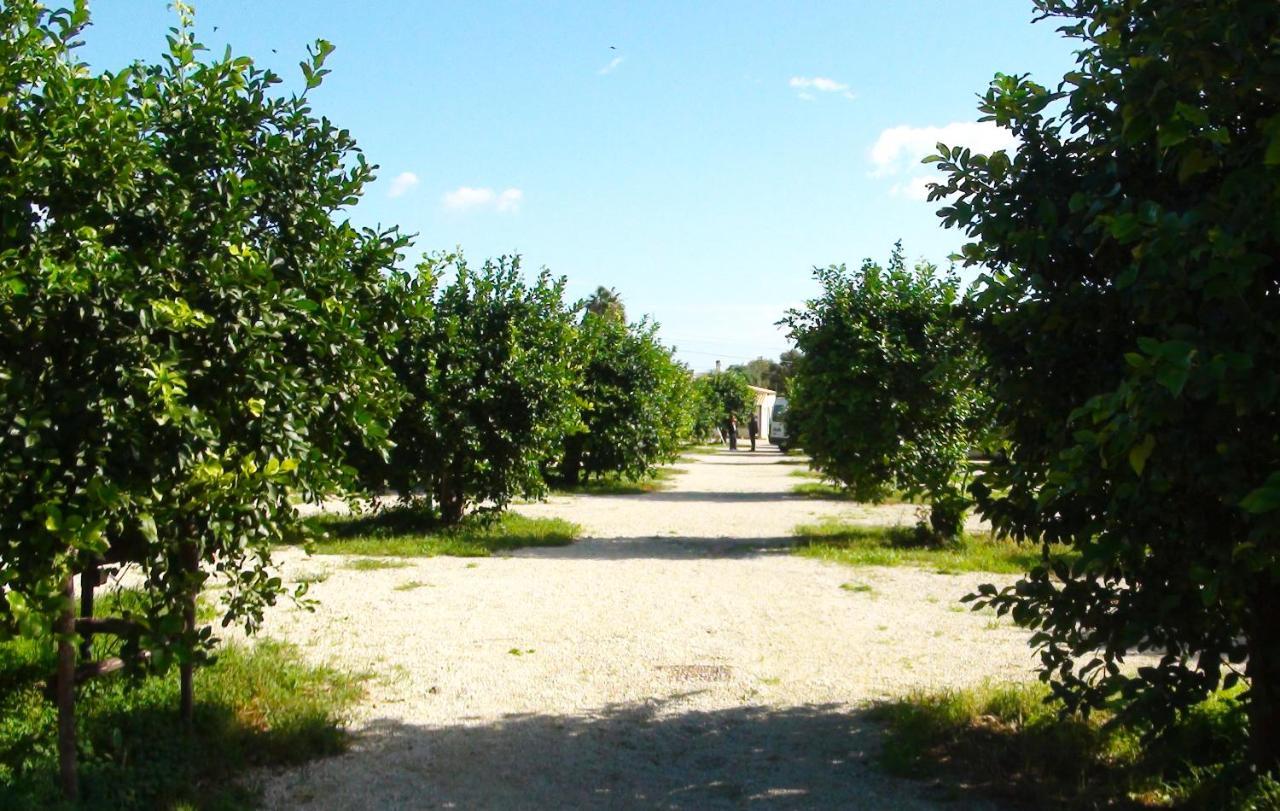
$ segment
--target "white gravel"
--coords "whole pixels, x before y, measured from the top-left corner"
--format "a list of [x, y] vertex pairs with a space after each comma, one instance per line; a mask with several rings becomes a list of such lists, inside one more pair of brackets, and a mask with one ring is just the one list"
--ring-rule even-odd
[[[670, 491], [644, 495], [563, 497], [517, 508], [525, 514], [562, 516], [582, 524], [588, 538], [567, 547], [522, 550], [512, 556], [474, 560], [443, 558], [412, 560], [403, 568], [354, 572], [338, 557], [283, 556], [286, 579], [328, 574], [311, 588], [321, 605], [314, 614], [282, 607], [268, 620], [268, 633], [297, 643], [315, 661], [375, 674], [351, 724], [357, 738], [351, 752], [264, 779], [268, 807], [321, 809], [372, 808], [921, 808], [960, 807], [919, 784], [884, 777], [876, 768], [877, 729], [860, 714], [869, 702], [913, 690], [1029, 677], [1034, 663], [1023, 631], [960, 607], [957, 599], [994, 575], [943, 575], [913, 568], [850, 568], [792, 556], [787, 550], [792, 527], [830, 515], [878, 523], [912, 522], [915, 508], [866, 506], [791, 497], [795, 465], [766, 446], [761, 452], [699, 454]], [[841, 588], [842, 584], [871, 586], [871, 592]]]

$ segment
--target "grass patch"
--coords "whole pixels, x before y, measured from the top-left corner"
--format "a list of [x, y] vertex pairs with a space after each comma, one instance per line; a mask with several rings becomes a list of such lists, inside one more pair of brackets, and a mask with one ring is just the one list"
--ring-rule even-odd
[[[829, 481], [808, 481], [793, 485], [792, 494], [814, 499], [849, 501], [855, 502], [859, 501], [851, 492], [836, 484]], [[861, 502], [865, 503], [890, 504], [912, 504], [921, 505], [926, 503], [924, 499], [917, 497], [908, 497], [900, 492], [894, 491], [884, 498], [877, 502]], [[792, 471], [791, 476], [810, 479], [821, 479], [821, 474], [813, 471], [803, 470]]]
[[488, 522], [472, 516], [455, 527], [442, 528], [411, 509], [394, 508], [363, 515], [326, 516], [319, 519], [328, 536], [314, 542], [314, 552], [321, 554], [348, 555], [374, 555], [388, 557], [421, 557], [438, 556], [481, 557], [525, 547], [568, 545], [579, 535], [581, 527], [561, 519], [525, 517], [514, 513], [505, 513]]
[[[234, 780], [253, 768], [286, 766], [342, 751], [347, 744], [341, 721], [363, 691], [358, 679], [331, 669], [308, 666], [290, 645], [264, 640], [251, 647], [231, 646], [221, 648], [214, 663], [196, 670], [196, 731], [186, 734], [178, 717], [178, 681], [176, 672], [142, 678], [104, 677], [81, 688], [76, 717], [80, 738], [81, 809], [240, 808], [255, 806], [257, 798]], [[7, 809], [68, 809], [57, 790], [56, 709], [42, 694], [43, 680], [55, 669], [53, 646], [22, 639], [0, 644], [0, 807]]]
[[1280, 808], [1280, 784], [1274, 777], [1253, 777], [1241, 759], [1246, 751], [1244, 706], [1232, 693], [1222, 693], [1195, 707], [1162, 738], [1144, 742], [1144, 729], [1100, 711], [1087, 720], [1060, 717], [1056, 705], [1045, 703], [1048, 687], [1035, 683], [1023, 685], [990, 685], [968, 690], [915, 694], [874, 708], [870, 716], [886, 725], [886, 740], [880, 757], [886, 770], [898, 776], [931, 779], [958, 796], [966, 794], [1024, 802], [1035, 808]]
[[411, 580], [397, 585], [393, 589], [397, 591], [408, 591], [426, 587], [431, 587], [431, 584], [415, 580]]
[[560, 494], [614, 495], [632, 495], [657, 492], [671, 489], [674, 479], [687, 471], [682, 469], [667, 467], [660, 467], [655, 470], [651, 476], [633, 481], [614, 474], [588, 478], [573, 486], [558, 485], [553, 488], [553, 492]]
[[[1021, 544], [993, 539], [989, 534], [968, 534], [957, 544], [941, 547], [920, 545], [912, 528], [855, 525], [829, 519], [821, 523], [796, 527], [794, 533], [800, 540], [795, 549], [795, 554], [849, 565], [880, 566], [912, 565], [950, 574], [975, 571], [999, 573], [1019, 573], [1027, 571], [1041, 561], [1041, 547], [1036, 544]], [[1053, 553], [1064, 555], [1068, 553], [1065, 546]]]
[[874, 593], [874, 588], [868, 584], [854, 583], [850, 582], [841, 584], [840, 589], [856, 593]]
[[377, 558], [360, 558], [346, 562], [343, 568], [359, 571], [370, 571], [399, 568], [403, 568], [410, 565], [400, 560], [389, 560]]

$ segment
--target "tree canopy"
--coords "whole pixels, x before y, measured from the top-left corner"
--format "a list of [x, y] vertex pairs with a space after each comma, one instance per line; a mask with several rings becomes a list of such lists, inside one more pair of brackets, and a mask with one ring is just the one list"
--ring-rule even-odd
[[[1037, 568], [1013, 589], [984, 588], [984, 599], [1035, 630], [1045, 676], [1071, 708], [1094, 708], [1115, 695], [1159, 726], [1213, 690], [1245, 675], [1254, 762], [1265, 769], [1280, 766], [1280, 424], [1280, 86], [1280, 4], [1267, 0], [1109, 2], [1102, 0], [1039, 0], [1038, 7], [1081, 45], [1076, 66], [1053, 91], [1020, 76], [997, 76], [981, 102], [983, 116], [1018, 137], [1017, 152], [980, 156], [962, 148], [942, 148], [936, 159], [948, 177], [933, 193], [944, 222], [969, 234], [963, 260], [982, 270], [980, 335], [1007, 445], [977, 488], [980, 511], [1008, 536], [1071, 544], [1080, 555], [1075, 562]], [[1135, 650], [1153, 654], [1159, 662], [1130, 671], [1120, 663]]]
[[801, 354], [791, 381], [788, 427], [810, 455], [814, 467], [846, 487], [859, 499], [877, 501], [894, 491], [927, 495], [930, 503], [929, 536], [941, 541], [958, 536], [969, 501], [963, 490], [968, 477], [967, 457], [980, 440], [987, 407], [975, 380], [976, 358], [972, 341], [962, 325], [957, 279], [924, 262], [908, 269], [900, 246], [896, 247], [886, 268], [868, 260], [855, 272], [838, 265], [814, 270], [823, 293], [782, 320]]

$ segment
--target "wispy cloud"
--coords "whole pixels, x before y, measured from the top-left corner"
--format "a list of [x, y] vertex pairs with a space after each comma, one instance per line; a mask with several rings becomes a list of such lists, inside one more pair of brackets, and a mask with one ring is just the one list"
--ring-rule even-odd
[[420, 181], [417, 175], [412, 172], [404, 172], [394, 177], [388, 191], [388, 197], [395, 198], [402, 196], [418, 185]]
[[848, 84], [826, 77], [808, 77], [794, 76], [789, 81], [789, 86], [798, 91], [798, 97], [809, 102], [816, 98], [813, 91], [832, 94], [839, 94], [848, 99], [854, 99], [855, 95], [850, 89]]
[[622, 56], [618, 56], [614, 58], [607, 64], [598, 70], [598, 75], [606, 75], [612, 72], [621, 65], [625, 58]]
[[935, 152], [937, 143], [966, 147], [978, 153], [988, 154], [1003, 149], [1015, 149], [1019, 142], [1012, 133], [991, 122], [954, 122], [939, 126], [916, 127], [904, 125], [883, 130], [870, 150], [871, 174], [875, 177], [908, 175], [888, 188], [891, 195], [907, 199], [926, 200], [928, 195], [928, 184], [939, 179], [938, 174], [921, 165], [921, 160]]
[[447, 209], [461, 211], [479, 209], [490, 209], [500, 212], [513, 212], [518, 210], [523, 198], [523, 190], [516, 188], [508, 188], [499, 192], [491, 188], [477, 188], [462, 186], [443, 195], [443, 203]]

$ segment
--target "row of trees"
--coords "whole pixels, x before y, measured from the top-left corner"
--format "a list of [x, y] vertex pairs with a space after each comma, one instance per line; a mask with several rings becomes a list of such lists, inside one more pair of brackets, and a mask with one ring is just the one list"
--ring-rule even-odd
[[[0, 11], [0, 384], [0, 641], [18, 636], [57, 642], [60, 749], [65, 793], [76, 795], [75, 689], [87, 679], [115, 671], [181, 669], [183, 718], [192, 721], [192, 668], [211, 649], [211, 630], [196, 626], [195, 599], [211, 577], [223, 581], [222, 623], [254, 630], [285, 588], [270, 566], [272, 544], [306, 533], [293, 500], [392, 489], [444, 524], [545, 491], [551, 473], [643, 476], [692, 435], [697, 415], [691, 375], [660, 342], [652, 323], [625, 324], [620, 305], [592, 314], [565, 299], [564, 282], [544, 272], [529, 281], [514, 258], [470, 268], [460, 256], [433, 257], [411, 272], [397, 271], [409, 242], [396, 230], [357, 229], [345, 218], [374, 173], [348, 133], [313, 112], [307, 95], [324, 80], [330, 45], [320, 40], [301, 67], [303, 88], [281, 94], [279, 77], [239, 55], [205, 59], [184, 4], [161, 63], [96, 74], [74, 57], [89, 16], [84, 2], [52, 14], [34, 0], [9, 0]], [[94, 617], [93, 594], [108, 569], [127, 562], [141, 568], [143, 598], [122, 617]], [[114, 655], [91, 662], [89, 639], [111, 638]]]
[[[898, 252], [888, 266], [818, 271], [824, 294], [787, 319], [804, 354], [796, 372], [792, 421], [821, 468], [868, 496], [894, 485], [926, 492], [932, 500], [970, 497], [1002, 536], [1045, 544], [1045, 562], [1008, 589], [984, 586], [975, 598], [1033, 629], [1045, 678], [1068, 709], [1085, 712], [1113, 701], [1160, 729], [1213, 690], [1243, 681], [1253, 767], [1280, 769], [1280, 409], [1280, 87], [1279, 6], [1272, 0], [1114, 2], [1110, 0], [1038, 0], [1037, 7], [1080, 44], [1077, 67], [1052, 91], [1021, 76], [997, 76], [979, 106], [984, 116], [1018, 138], [1017, 151], [981, 155], [940, 144], [936, 161], [946, 177], [931, 191], [944, 223], [970, 236], [959, 259], [982, 273], [971, 298], [959, 299], [954, 281], [925, 266], [908, 271]], [[959, 492], [964, 451], [985, 443], [995, 451], [989, 466], [964, 494]], [[1157, 661], [1134, 670], [1122, 665], [1131, 652], [1149, 652]], [[1051, 560], [1049, 544], [1066, 544], [1074, 554]]]

